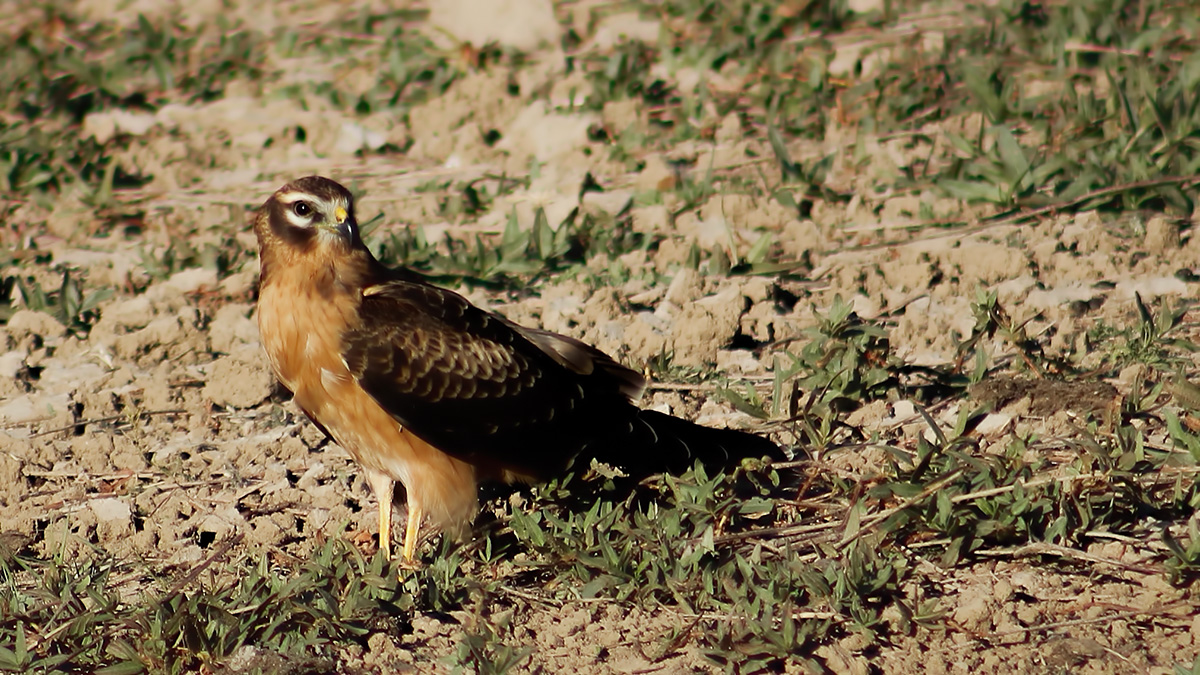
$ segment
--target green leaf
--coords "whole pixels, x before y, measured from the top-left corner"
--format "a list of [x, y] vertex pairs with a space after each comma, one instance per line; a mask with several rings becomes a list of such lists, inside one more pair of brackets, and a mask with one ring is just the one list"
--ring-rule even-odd
[[772, 234], [768, 232], [761, 235], [755, 243], [747, 253], [744, 260], [750, 264], [764, 262], [774, 240]]
[[772, 499], [758, 498], [757, 497], [746, 500], [739, 505], [738, 510], [742, 515], [757, 515], [771, 512], [774, 508], [776, 502]]
[[1194, 462], [1200, 463], [1200, 437], [1184, 428], [1179, 419], [1178, 415], [1173, 410], [1165, 410], [1164, 415], [1167, 426], [1169, 436], [1176, 444], [1186, 449], [1191, 456]]
[[723, 398], [738, 411], [748, 414], [759, 419], [768, 419], [768, 416], [761, 404], [757, 405], [733, 390], [726, 388], [718, 388], [716, 393]]
[[988, 118], [993, 123], [1000, 123], [1006, 119], [1008, 110], [1007, 106], [999, 94], [994, 78], [996, 74], [994, 71], [988, 71], [975, 64], [971, 64], [964, 68], [963, 79], [967, 89], [976, 97]]
[[23, 672], [26, 664], [19, 660], [14, 652], [7, 648], [0, 646], [0, 669], [7, 671], [12, 671]]
[[999, 204], [1006, 201], [1006, 193], [999, 185], [975, 181], [967, 181], [952, 179], [939, 179], [936, 184], [950, 196], [970, 202], [981, 201]]
[[772, 125], [768, 126], [768, 139], [776, 158], [777, 163], [780, 169], [782, 180], [786, 182], [790, 179], [797, 179], [802, 178], [802, 173], [800, 169], [791, 159], [785, 143], [777, 128]]
[[993, 128], [996, 137], [997, 151], [1006, 170], [1006, 176], [1009, 182], [1011, 191], [1017, 191], [1020, 184], [1030, 172], [1030, 165], [1022, 147], [1015, 137], [1007, 127], [1001, 126]]

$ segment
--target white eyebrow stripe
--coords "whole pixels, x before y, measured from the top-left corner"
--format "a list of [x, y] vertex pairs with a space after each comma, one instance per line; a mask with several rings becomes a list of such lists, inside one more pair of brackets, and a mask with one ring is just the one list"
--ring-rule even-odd
[[324, 201], [308, 193], [294, 192], [290, 192], [280, 196], [279, 199], [280, 203], [291, 204], [300, 201], [310, 201], [316, 203], [325, 203]]

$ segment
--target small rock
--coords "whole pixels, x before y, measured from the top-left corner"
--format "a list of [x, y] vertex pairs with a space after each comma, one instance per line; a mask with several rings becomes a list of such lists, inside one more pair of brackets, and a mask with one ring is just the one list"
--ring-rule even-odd
[[715, 362], [718, 349], [728, 344], [739, 330], [739, 317], [742, 310], [741, 295], [736, 286], [730, 285], [715, 294], [685, 305], [674, 327], [675, 362], [687, 366], [702, 366]]
[[999, 436], [1007, 431], [1013, 422], [1013, 416], [1008, 414], [998, 413], [993, 413], [986, 416], [977, 426], [975, 430], [978, 435], [990, 437]]
[[507, 126], [502, 140], [495, 145], [497, 149], [509, 152], [516, 161], [523, 162], [532, 157], [552, 165], [554, 161], [590, 144], [588, 137], [588, 129], [595, 122], [594, 116], [582, 115], [564, 115], [552, 110], [546, 102], [542, 101], [530, 105], [520, 112]]
[[208, 368], [208, 378], [203, 390], [203, 395], [218, 405], [236, 408], [252, 408], [270, 396], [272, 389], [273, 378], [259, 352], [258, 348], [253, 346], [245, 346], [228, 355], [215, 360]]
[[669, 285], [664, 299], [678, 306], [682, 306], [692, 302], [701, 297], [702, 292], [700, 278], [698, 272], [689, 268], [682, 268], [675, 276]]
[[649, 44], [657, 43], [661, 27], [660, 21], [642, 18], [637, 12], [625, 12], [606, 17], [599, 22], [592, 38], [592, 47], [603, 52], [616, 48], [621, 42], [626, 41], [630, 42], [639, 41]]
[[179, 272], [171, 276], [164, 284], [169, 287], [182, 293], [193, 293], [205, 288], [213, 288], [217, 286], [218, 275], [215, 269], [201, 268], [191, 268]]
[[660, 154], [650, 154], [645, 159], [645, 164], [636, 179], [635, 184], [636, 188], [641, 191], [669, 191], [675, 187], [676, 179], [676, 172]]
[[532, 51], [544, 43], [557, 44], [560, 30], [551, 0], [441, 0], [430, 4], [429, 23], [437, 30], [480, 48], [493, 42], [522, 51]]
[[766, 279], [761, 277], [752, 277], [745, 280], [741, 285], [741, 293], [752, 303], [760, 303], [768, 300], [772, 291], [772, 283]]
[[710, 250], [718, 246], [724, 246], [729, 242], [731, 235], [730, 223], [724, 216], [717, 214], [701, 221], [689, 213], [681, 216], [676, 220], [681, 232], [694, 239], [699, 248]]
[[250, 344], [257, 344], [259, 340], [259, 335], [256, 323], [248, 317], [251, 305], [235, 304], [227, 304], [218, 309], [210, 325], [210, 343], [212, 351], [226, 354], [243, 345]]
[[105, 144], [118, 134], [126, 134], [136, 136], [143, 135], [159, 123], [155, 115], [150, 113], [138, 113], [117, 109], [89, 114], [84, 117], [82, 134], [84, 138], [93, 137], [99, 144]]
[[334, 144], [334, 149], [340, 154], [350, 156], [361, 150], [372, 151], [377, 150], [385, 145], [388, 138], [380, 132], [368, 129], [361, 125], [348, 121], [343, 123], [338, 133], [338, 137]]
[[888, 416], [888, 403], [883, 400], [877, 400], [866, 404], [851, 412], [846, 419], [846, 424], [850, 427], [857, 429], [865, 428], [870, 429], [878, 428]]
[[1167, 217], [1159, 215], [1151, 218], [1146, 224], [1145, 245], [1150, 252], [1161, 254], [1180, 246], [1180, 233], [1178, 224]]
[[644, 123], [644, 108], [639, 101], [630, 99], [619, 101], [609, 101], [603, 106], [602, 117], [605, 127], [613, 137], [631, 128], [640, 128]]
[[0, 377], [7, 378], [15, 378], [25, 364], [26, 352], [19, 350], [15, 350], [6, 353], [0, 356]]
[[12, 425], [17, 425], [40, 421], [62, 418], [70, 423], [66, 418], [69, 414], [70, 397], [66, 394], [55, 395], [37, 394], [32, 394], [27, 396], [18, 397], [0, 405], [0, 422]]
[[149, 299], [144, 295], [140, 295], [133, 298], [113, 302], [104, 307], [100, 322], [104, 327], [139, 328], [146, 326], [154, 317], [154, 311]]
[[755, 358], [750, 350], [736, 349], [738, 350], [719, 350], [716, 355], [716, 367], [720, 371], [737, 375], [755, 374], [763, 370], [761, 363]]
[[170, 345], [183, 340], [185, 330], [178, 318], [171, 316], [164, 316], [152, 321], [144, 328], [129, 334], [118, 337], [113, 344], [113, 348], [117, 355], [124, 358], [133, 358], [139, 355], [144, 351], [160, 345]]
[[131, 510], [129, 505], [121, 499], [113, 498], [102, 498], [89, 501], [88, 505], [95, 515], [98, 521], [102, 522], [121, 521], [128, 521], [131, 517]]
[[317, 486], [319, 482], [327, 477], [330, 473], [328, 468], [324, 463], [317, 461], [304, 472], [297, 481], [297, 488], [304, 490], [309, 490]]
[[715, 139], [718, 144], [734, 144], [744, 140], [745, 133], [740, 120], [738, 114], [734, 113], [726, 116], [722, 121], [720, 127], [716, 130]]
[[633, 196], [631, 192], [624, 190], [615, 190], [604, 192], [589, 192], [584, 195], [582, 201], [585, 211], [597, 211], [614, 216], [621, 213], [632, 201]]
[[23, 309], [13, 314], [8, 322], [7, 331], [13, 340], [19, 343], [28, 336], [38, 336], [44, 338], [61, 336], [65, 334], [65, 328], [57, 319], [46, 313]]
[[633, 231], [640, 233], [655, 233], [667, 230], [670, 225], [670, 215], [668, 209], [663, 205], [652, 205], [643, 207], [636, 207], [631, 211]]
[[956, 622], [970, 630], [988, 630], [992, 629], [991, 616], [994, 609], [990, 591], [982, 587], [972, 587], [963, 591], [960, 597], [959, 604], [954, 612], [953, 617]]

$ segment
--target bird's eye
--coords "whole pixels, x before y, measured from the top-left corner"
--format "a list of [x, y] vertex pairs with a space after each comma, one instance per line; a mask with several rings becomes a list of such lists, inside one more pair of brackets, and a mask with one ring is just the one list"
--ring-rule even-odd
[[292, 209], [296, 215], [303, 218], [309, 216], [312, 212], [312, 208], [306, 201], [298, 201], [293, 204]]

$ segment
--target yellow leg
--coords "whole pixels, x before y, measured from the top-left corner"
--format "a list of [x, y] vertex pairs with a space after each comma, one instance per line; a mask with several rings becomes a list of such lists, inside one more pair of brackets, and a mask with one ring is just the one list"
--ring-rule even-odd
[[405, 535], [403, 543], [403, 557], [405, 561], [412, 561], [418, 541], [419, 529], [424, 514], [420, 507], [412, 503], [410, 494], [410, 501], [408, 505], [408, 514]]
[[379, 546], [387, 559], [391, 559], [391, 541], [390, 530], [392, 511], [392, 502], [394, 486], [394, 480], [385, 474], [367, 470], [366, 477], [368, 482], [371, 486], [379, 501]]
[[391, 559], [391, 543], [390, 530], [392, 510], [391, 499], [386, 502], [381, 502], [379, 508], [379, 545], [385, 556], [385, 559]]

